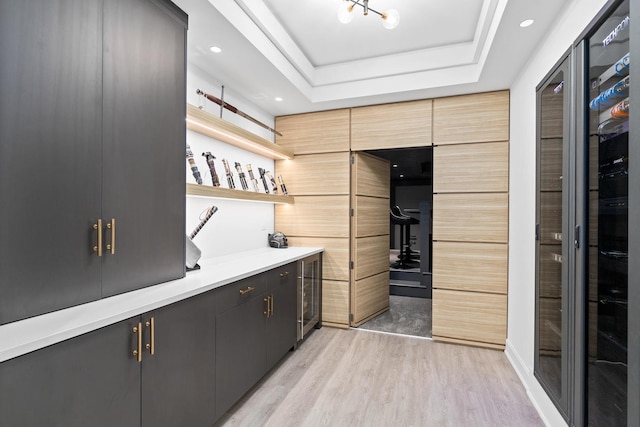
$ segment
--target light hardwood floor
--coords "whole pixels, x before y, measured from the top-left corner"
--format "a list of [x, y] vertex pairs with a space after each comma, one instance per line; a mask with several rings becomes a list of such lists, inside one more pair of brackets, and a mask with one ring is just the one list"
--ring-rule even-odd
[[433, 342], [429, 340], [364, 331], [325, 328], [315, 331], [296, 351], [292, 352], [218, 422], [216, 426], [454, 426], [543, 426], [524, 389], [503, 353], [499, 351]]

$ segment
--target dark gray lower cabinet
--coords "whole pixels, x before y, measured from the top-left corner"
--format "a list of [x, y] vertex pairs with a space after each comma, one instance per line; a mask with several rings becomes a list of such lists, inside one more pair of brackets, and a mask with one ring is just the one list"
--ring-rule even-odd
[[[141, 316], [130, 319], [8, 361], [0, 363], [0, 427], [29, 427], [54, 426], [77, 427], [96, 426], [113, 427], [173, 427], [178, 426], [209, 427], [214, 421], [214, 371], [215, 317], [213, 292], [208, 292]], [[141, 350], [141, 362], [132, 352]]]
[[296, 289], [297, 263], [294, 262], [253, 277], [218, 289], [216, 295], [217, 308], [216, 327], [216, 420], [229, 409], [249, 390], [296, 344], [297, 336], [296, 331], [297, 299]]
[[37, 351], [0, 363], [0, 427], [30, 427], [53, 426], [76, 427], [173, 427], [177, 426], [209, 427], [243, 396], [296, 344], [297, 286], [297, 262], [289, 264], [219, 288]]
[[130, 322], [124, 321], [85, 335], [45, 348], [0, 364], [0, 427], [30, 427], [53, 426], [78, 427], [134, 427], [140, 425], [140, 366], [130, 356]]
[[292, 263], [267, 272], [268, 288], [271, 298], [271, 307], [267, 322], [267, 345], [266, 349], [267, 369], [271, 369], [291, 348], [297, 342], [297, 295], [296, 291], [297, 283], [297, 263]]
[[[215, 328], [215, 292], [208, 292], [143, 315], [141, 321], [145, 331], [143, 335], [142, 380], [141, 397], [142, 407], [142, 427], [174, 427], [178, 426], [201, 427], [210, 427], [215, 417], [215, 366], [214, 362]], [[151, 354], [151, 335], [152, 331], [154, 355]], [[153, 331], [151, 329], [151, 319], [153, 319]]]

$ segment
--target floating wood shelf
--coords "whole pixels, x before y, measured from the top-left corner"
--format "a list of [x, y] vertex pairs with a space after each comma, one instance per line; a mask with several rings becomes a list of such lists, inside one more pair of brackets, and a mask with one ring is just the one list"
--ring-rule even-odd
[[258, 136], [253, 133], [217, 117], [190, 104], [187, 104], [187, 128], [196, 132], [238, 147], [256, 154], [273, 159], [293, 159], [293, 152], [276, 144]]
[[244, 190], [223, 188], [197, 184], [187, 183], [186, 192], [187, 195], [217, 198], [234, 199], [252, 201], [267, 202], [285, 204], [293, 204], [295, 199], [291, 196], [268, 194]]

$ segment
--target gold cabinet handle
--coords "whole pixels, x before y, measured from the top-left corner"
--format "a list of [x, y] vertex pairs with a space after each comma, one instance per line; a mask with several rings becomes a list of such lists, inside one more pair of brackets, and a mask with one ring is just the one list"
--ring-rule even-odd
[[102, 220], [100, 219], [99, 218], [95, 224], [93, 224], [93, 229], [96, 230], [97, 234], [97, 244], [93, 247], [93, 251], [96, 252], [98, 257], [102, 257]]
[[255, 290], [255, 288], [250, 286], [245, 289], [240, 289], [239, 292], [242, 296], [243, 295], [247, 294]]
[[132, 351], [132, 355], [136, 356], [138, 362], [142, 362], [142, 324], [140, 321], [137, 326], [133, 328], [133, 333], [138, 335], [137, 336], [137, 348]]
[[106, 227], [111, 230], [111, 238], [110, 243], [106, 245], [106, 249], [109, 250], [112, 255], [116, 254], [115, 253], [115, 241], [116, 225], [115, 218], [112, 218], [110, 223], [107, 223]]
[[146, 321], [145, 325], [149, 328], [150, 332], [150, 342], [146, 345], [146, 349], [149, 350], [150, 355], [154, 355], [155, 353], [155, 324], [154, 317], [151, 317], [150, 320]]
[[269, 296], [270, 304], [270, 316], [273, 316], [274, 312], [274, 300], [273, 295], [271, 295]]

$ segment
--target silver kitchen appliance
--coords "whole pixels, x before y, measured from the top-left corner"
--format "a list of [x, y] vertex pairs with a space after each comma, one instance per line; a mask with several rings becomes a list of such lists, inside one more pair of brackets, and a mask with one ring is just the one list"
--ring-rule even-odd
[[304, 339], [314, 327], [321, 328], [321, 317], [320, 313], [321, 309], [322, 262], [322, 258], [320, 253], [304, 258], [299, 261], [298, 292], [298, 342]]

